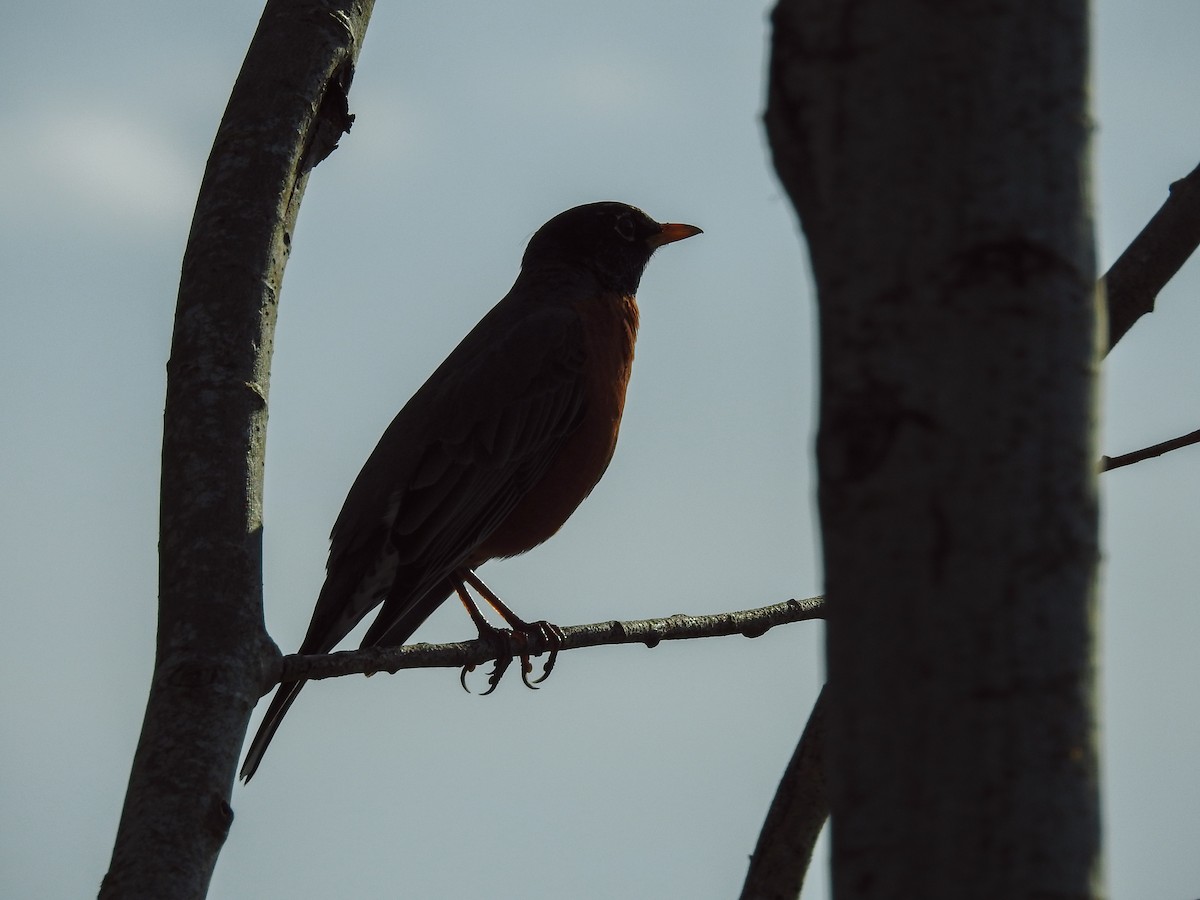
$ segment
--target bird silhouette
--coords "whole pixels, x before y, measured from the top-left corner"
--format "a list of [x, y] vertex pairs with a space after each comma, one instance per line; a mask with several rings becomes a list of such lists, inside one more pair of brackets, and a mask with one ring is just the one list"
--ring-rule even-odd
[[[486, 561], [521, 554], [553, 536], [595, 486], [608, 466], [615, 449], [634, 352], [638, 315], [635, 295], [646, 264], [657, 247], [701, 233], [694, 225], [659, 223], [632, 206], [612, 201], [577, 206], [550, 219], [530, 238], [516, 282], [431, 375], [389, 425], [352, 486], [332, 529], [327, 574], [299, 653], [328, 653], [373, 609], [383, 604], [360, 646], [401, 646], [452, 592], [462, 599], [481, 633], [493, 630], [470, 598], [472, 587], [520, 634], [539, 634], [553, 644], [558, 630], [544, 622], [526, 623], [502, 604], [473, 571]], [[249, 782], [282, 720], [306, 682], [281, 683], [248, 750], [240, 776]], [[506, 661], [499, 660], [488, 691], [494, 688]], [[528, 674], [528, 658], [522, 657], [522, 677]]]

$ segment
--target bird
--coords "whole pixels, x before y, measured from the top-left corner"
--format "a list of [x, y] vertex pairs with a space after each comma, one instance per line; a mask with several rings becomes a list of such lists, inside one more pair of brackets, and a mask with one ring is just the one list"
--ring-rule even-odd
[[[541, 635], [553, 646], [559, 630], [545, 622], [527, 623], [513, 614], [474, 572], [487, 561], [522, 554], [553, 536], [598, 483], [613, 456], [625, 402], [639, 320], [636, 294], [645, 266], [658, 247], [703, 233], [696, 225], [658, 222], [631, 205], [607, 201], [576, 206], [551, 218], [530, 237], [514, 284], [446, 358], [392, 420], [351, 487], [331, 532], [326, 574], [299, 654], [330, 653], [375, 607], [382, 607], [363, 637], [361, 647], [400, 647], [451, 594], [458, 593], [481, 634], [495, 633], [467, 592], [472, 587], [520, 634]], [[246, 783], [254, 776], [267, 748], [305, 681], [280, 684], [250, 745], [239, 776]], [[498, 659], [488, 693], [493, 689], [506, 662]], [[522, 656], [523, 679], [528, 671], [528, 656]]]

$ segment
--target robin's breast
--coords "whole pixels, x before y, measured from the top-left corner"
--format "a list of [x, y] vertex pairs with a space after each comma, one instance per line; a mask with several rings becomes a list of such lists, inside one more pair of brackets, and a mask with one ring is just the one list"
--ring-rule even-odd
[[555, 534], [596, 485], [608, 466], [615, 449], [632, 364], [639, 314], [634, 297], [612, 296], [576, 306], [583, 321], [585, 348], [584, 376], [586, 395], [585, 413], [577, 430], [568, 438], [544, 476], [538, 482], [472, 556], [472, 567], [492, 558], [512, 556], [527, 551]]

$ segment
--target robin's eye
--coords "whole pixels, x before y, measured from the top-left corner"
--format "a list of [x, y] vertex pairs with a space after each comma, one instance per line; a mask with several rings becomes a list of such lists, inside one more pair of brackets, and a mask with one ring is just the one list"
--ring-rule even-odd
[[636, 228], [632, 218], [623, 216], [616, 221], [615, 228], [618, 235], [623, 239], [632, 243], [636, 238]]

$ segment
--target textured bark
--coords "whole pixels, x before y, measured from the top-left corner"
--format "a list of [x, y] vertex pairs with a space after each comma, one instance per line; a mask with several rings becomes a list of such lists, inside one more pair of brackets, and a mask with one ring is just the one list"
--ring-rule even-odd
[[808, 241], [820, 305], [821, 391], [818, 466], [826, 577], [830, 784], [835, 897], [1089, 897], [1099, 895], [1099, 814], [1094, 683], [1095, 579], [1098, 554], [1093, 417], [1098, 340], [1093, 242], [1089, 203], [1088, 7], [1080, 0], [1041, 3], [784, 0], [777, 9], [766, 121], [777, 170], [795, 205]]
[[100, 889], [101, 898], [203, 898], [232, 819], [230, 800], [237, 759], [252, 710], [279, 655], [264, 628], [261, 589], [262, 479], [270, 360], [278, 297], [307, 171], [332, 149], [341, 130], [348, 127], [344, 99], [373, 0], [269, 0], [237, 80], [208, 161], [184, 257], [167, 384], [160, 511], [159, 625], [153, 681], [109, 870]]

